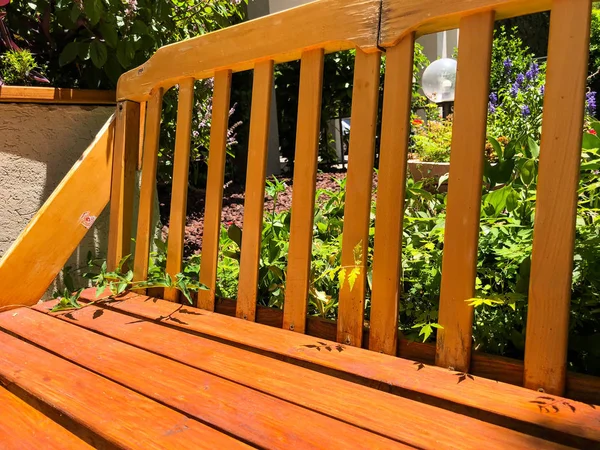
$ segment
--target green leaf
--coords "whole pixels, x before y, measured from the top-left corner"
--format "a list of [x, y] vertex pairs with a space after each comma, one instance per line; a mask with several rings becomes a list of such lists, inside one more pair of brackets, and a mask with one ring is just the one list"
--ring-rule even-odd
[[518, 144], [518, 140], [511, 140], [507, 145], [505, 149], [504, 156], [504, 160], [506, 161], [510, 160], [515, 157], [516, 152], [516, 148]]
[[99, 28], [103, 38], [105, 39], [107, 45], [113, 48], [117, 48], [118, 42], [118, 34], [116, 29], [113, 25], [106, 22], [102, 22], [99, 26]]
[[129, 284], [130, 283], [124, 282], [120, 282], [117, 287], [117, 294], [121, 294], [122, 293], [126, 290]]
[[449, 180], [449, 173], [448, 173], [441, 175], [438, 181], [438, 189], [440, 189], [443, 184]]
[[515, 210], [518, 206], [519, 200], [519, 196], [517, 192], [511, 187], [509, 187], [509, 191], [507, 196], [506, 199], [506, 207], [507, 211], [511, 212]]
[[102, 68], [106, 62], [108, 55], [106, 45], [98, 40], [94, 40], [90, 45], [90, 56], [93, 63], [97, 68]]
[[240, 249], [241, 249], [242, 243], [242, 230], [234, 224], [232, 225], [231, 225], [227, 231], [228, 236], [231, 240], [237, 244]]
[[484, 204], [490, 205], [492, 208], [492, 215], [496, 216], [502, 212], [506, 207], [508, 197], [511, 193], [512, 188], [506, 186], [502, 188], [491, 192], [485, 197]]
[[600, 140], [597, 136], [587, 132], [583, 132], [582, 148], [586, 150], [599, 149], [600, 147]]
[[131, 59], [127, 51], [127, 43], [124, 41], [119, 41], [117, 45], [117, 50], [116, 54], [118, 62], [122, 67], [126, 69], [130, 67], [132, 57]]
[[524, 185], [529, 186], [531, 185], [535, 178], [535, 161], [532, 159], [530, 159], [525, 161], [522, 165], [520, 169], [520, 178]]
[[66, 65], [70, 63], [76, 59], [78, 54], [78, 43], [75, 42], [71, 42], [65, 46], [59, 57], [59, 64], [61, 67]]
[[83, 5], [84, 3], [84, 11], [89, 20], [92, 25], [96, 25], [99, 21], [101, 17], [104, 10], [102, 0], [84, 0]]
[[72, 8], [70, 17], [73, 23], [76, 23], [81, 14], [81, 9], [77, 2], [74, 2]]
[[539, 158], [540, 151], [540, 147], [539, 144], [530, 137], [528, 139], [528, 147], [531, 154], [532, 158], [536, 159]]
[[488, 140], [492, 146], [497, 157], [499, 161], [503, 161], [504, 159], [504, 154], [503, 156], [502, 148], [500, 144], [496, 139], [492, 137], [488, 137]]

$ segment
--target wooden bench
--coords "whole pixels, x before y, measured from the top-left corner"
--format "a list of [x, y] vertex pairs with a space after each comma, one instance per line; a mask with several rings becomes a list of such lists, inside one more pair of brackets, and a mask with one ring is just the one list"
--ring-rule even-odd
[[[0, 305], [35, 304], [8, 280], [22, 274], [39, 297], [52, 273], [45, 266], [60, 267], [60, 257], [50, 255], [53, 244], [70, 245], [83, 235], [82, 224], [69, 216], [68, 192], [94, 196], [92, 214], [110, 199], [109, 269], [130, 253], [136, 165], [142, 157], [141, 188], [133, 269], [135, 281], [147, 278], [163, 94], [177, 84], [179, 97], [167, 261], [167, 272], [173, 276], [182, 269], [194, 80], [214, 77], [211, 138], [200, 281], [210, 289], [199, 292], [196, 307], [183, 305], [177, 291], [129, 293], [97, 303], [94, 290], [85, 291], [81, 300], [90, 304], [77, 311], [50, 314], [54, 302], [0, 312], [0, 398], [24, 418], [0, 424], [0, 443], [16, 427], [25, 447], [34, 419], [48, 424], [47, 442], [66, 436], [76, 444], [105, 448], [482, 448], [600, 448], [600, 379], [568, 372], [566, 360], [575, 222], [590, 25], [591, 0], [323, 0], [160, 49], [146, 64], [120, 77], [117, 92], [118, 104], [115, 122], [108, 125], [92, 148], [0, 264]], [[491, 54], [494, 20], [552, 10], [524, 362], [491, 356], [472, 351], [473, 308], [465, 301], [474, 297]], [[441, 325], [435, 346], [407, 342], [397, 333], [403, 215], [415, 38], [421, 35], [460, 27], [460, 41], [439, 319]], [[324, 54], [355, 48], [355, 73], [342, 254], [342, 265], [356, 266], [354, 248], [361, 247], [360, 273], [352, 289], [347, 282], [340, 291], [338, 320], [334, 323], [307, 316]], [[301, 59], [293, 204], [284, 311], [257, 306], [257, 287], [274, 64]], [[216, 299], [216, 279], [232, 72], [254, 70], [244, 222], [237, 301]], [[370, 321], [365, 330], [364, 318], [370, 207], [382, 51], [386, 59]], [[96, 165], [112, 171], [111, 187], [85, 181]], [[43, 251], [41, 262], [30, 269], [25, 263]]]

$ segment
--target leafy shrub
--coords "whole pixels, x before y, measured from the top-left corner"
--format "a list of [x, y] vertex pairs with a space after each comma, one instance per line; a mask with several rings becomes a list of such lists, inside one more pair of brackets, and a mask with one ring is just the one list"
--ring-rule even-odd
[[436, 120], [428, 120], [425, 122], [420, 119], [412, 119], [413, 129], [412, 144], [410, 149], [412, 153], [416, 154], [421, 161], [430, 162], [448, 162], [450, 159], [450, 150], [452, 138], [452, 117], [440, 118]]
[[12, 1], [6, 8], [6, 21], [16, 44], [33, 52], [47, 69], [47, 75], [54, 86], [90, 88], [114, 88], [118, 78], [123, 72], [143, 63], [161, 46], [221, 28], [242, 19], [241, 1], [210, 0], [193, 5], [184, 0], [161, 1], [141, 0], [30, 0], [26, 1]]
[[1, 77], [0, 83], [15, 84], [27, 85], [31, 84], [30, 73], [37, 68], [37, 64], [33, 55], [29, 50], [9, 50], [2, 55], [1, 69], [0, 73]]

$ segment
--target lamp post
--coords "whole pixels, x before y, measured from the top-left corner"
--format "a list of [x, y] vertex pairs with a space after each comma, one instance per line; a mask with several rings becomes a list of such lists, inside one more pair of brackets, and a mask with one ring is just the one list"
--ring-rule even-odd
[[429, 65], [425, 70], [422, 77], [422, 88], [424, 93], [429, 100], [436, 103], [442, 107], [442, 113], [444, 118], [450, 114], [455, 95], [455, 90], [457, 66], [456, 60], [449, 58], [442, 58]]

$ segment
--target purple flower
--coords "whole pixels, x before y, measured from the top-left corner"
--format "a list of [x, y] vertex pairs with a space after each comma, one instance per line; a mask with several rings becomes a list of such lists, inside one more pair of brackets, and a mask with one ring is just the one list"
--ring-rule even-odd
[[596, 112], [597, 106], [596, 99], [596, 95], [597, 93], [593, 91], [590, 91], [586, 93], [586, 106], [587, 110], [590, 115], [594, 115]]
[[545, 85], [542, 85], [540, 88], [540, 95], [543, 96], [545, 95]]
[[536, 62], [532, 63], [529, 69], [526, 73], [526, 79], [530, 81], [535, 80], [538, 76], [540, 71], [539, 70], [539, 66]]
[[511, 86], [510, 93], [511, 97], [516, 98], [518, 94], [520, 86], [516, 83]]
[[497, 105], [498, 101], [498, 97], [496, 93], [492, 92], [489, 97], [490, 103], [490, 104]]
[[521, 73], [517, 75], [515, 85], [517, 85], [519, 88], [524, 84], [525, 80], [525, 75]]
[[503, 65], [506, 72], [509, 73], [510, 73], [511, 70], [513, 65], [512, 59], [508, 58], [507, 59], [503, 61]]
[[490, 114], [494, 114], [496, 111], [496, 105], [491, 102], [489, 102], [488, 106], [488, 110]]
[[531, 115], [531, 111], [529, 107], [529, 106], [526, 105], [521, 107], [521, 112], [523, 116], [523, 117], [527, 117], [527, 116]]

